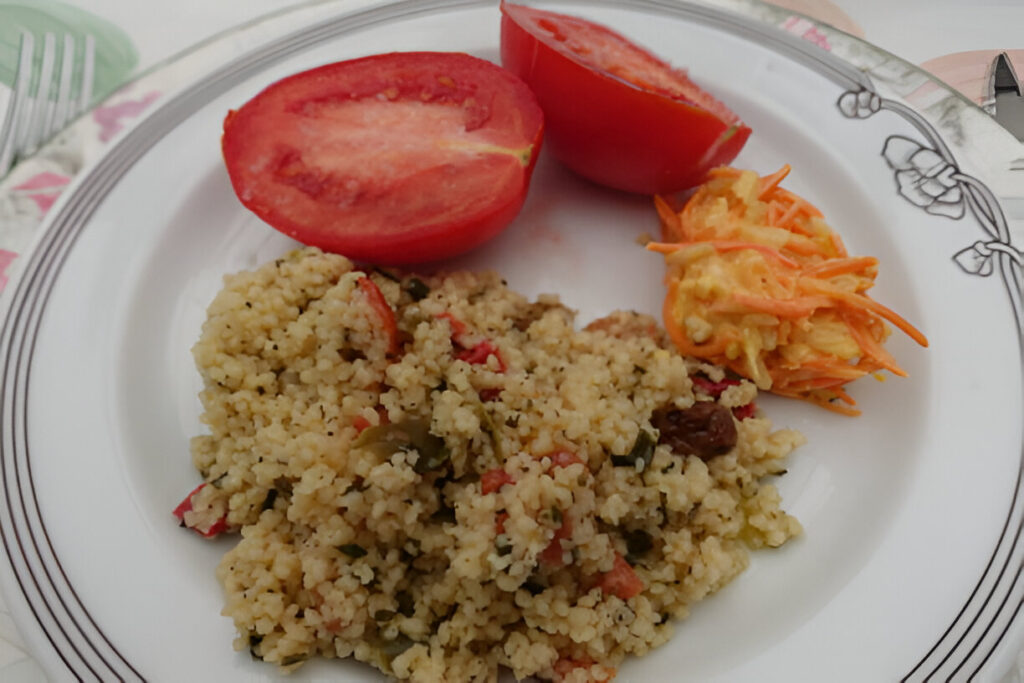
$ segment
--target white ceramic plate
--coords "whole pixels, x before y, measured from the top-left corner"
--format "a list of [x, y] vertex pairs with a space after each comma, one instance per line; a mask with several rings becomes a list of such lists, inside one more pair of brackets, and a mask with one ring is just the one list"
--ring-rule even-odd
[[[923, 114], [902, 98], [918, 73], [867, 72], [745, 15], [773, 18], [753, 5], [730, 3], [733, 13], [703, 4], [609, 2], [545, 4], [611, 25], [674, 62], [728, 103], [755, 131], [736, 164], [768, 173], [787, 161], [795, 168], [787, 185], [819, 205], [853, 252], [881, 258], [876, 296], [920, 327], [933, 343], [926, 351], [897, 334], [889, 346], [911, 377], [854, 385], [864, 416], [849, 420], [803, 404], [767, 398], [763, 405], [777, 424], [801, 429], [809, 437], [779, 483], [787, 508], [802, 520], [807, 534], [778, 551], [754, 553], [750, 570], [697, 608], [667, 645], [622, 667], [620, 680], [841, 681], [991, 678], [1013, 658], [1020, 641], [1013, 619], [1021, 600], [1021, 457], [1020, 262], [997, 200], [957, 157], [970, 141], [947, 142]], [[197, 376], [189, 352], [222, 275], [269, 260], [294, 245], [240, 207], [225, 176], [218, 145], [223, 114], [277, 78], [325, 62], [390, 50], [456, 49], [497, 60], [499, 13], [494, 3], [426, 1], [360, 9], [367, 3], [345, 3], [346, 12], [270, 43], [198, 80], [141, 123], [63, 197], [7, 300], [10, 307], [0, 335], [3, 499], [0, 530], [9, 561], [4, 588], [39, 659], [54, 679], [251, 680], [280, 677], [273, 668], [232, 651], [233, 626], [224, 616], [214, 565], [233, 540], [208, 543], [178, 528], [169, 511], [198, 480], [188, 454], [188, 438], [200, 432]], [[636, 246], [637, 235], [658, 230], [650, 200], [599, 190], [542, 156], [524, 212], [500, 238], [451, 266], [497, 268], [523, 293], [556, 292], [586, 320], [619, 307], [657, 312], [662, 297], [660, 260]], [[320, 661], [307, 665], [290, 679], [380, 680], [379, 674], [354, 662]], [[964, 113], [960, 126], [985, 126]], [[821, 29], [837, 45], [848, 38]]]

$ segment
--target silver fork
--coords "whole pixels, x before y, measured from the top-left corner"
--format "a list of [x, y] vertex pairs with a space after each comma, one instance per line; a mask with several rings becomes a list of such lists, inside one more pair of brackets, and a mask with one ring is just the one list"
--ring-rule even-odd
[[[76, 48], [74, 36], [64, 35], [60, 63], [58, 64], [57, 38], [52, 32], [43, 35], [43, 46], [38, 72], [34, 58], [36, 39], [30, 32], [21, 32], [16, 76], [0, 128], [0, 179], [4, 176], [16, 161], [31, 154], [85, 110], [91, 102], [95, 64], [95, 41], [91, 35], [85, 37], [81, 58], [81, 76], [76, 82], [74, 78], [76, 70]], [[52, 92], [55, 86], [56, 90], [55, 99]]]

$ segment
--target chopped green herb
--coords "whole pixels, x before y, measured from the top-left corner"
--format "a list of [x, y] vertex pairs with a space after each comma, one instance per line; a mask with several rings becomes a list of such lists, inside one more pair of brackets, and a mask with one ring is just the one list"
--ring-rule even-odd
[[373, 617], [375, 621], [380, 622], [386, 622], [391, 620], [396, 616], [396, 612], [391, 610], [379, 610], [374, 613]]
[[442, 438], [430, 433], [430, 421], [423, 419], [414, 419], [403, 422], [372, 426], [365, 429], [353, 443], [353, 447], [366, 449], [384, 458], [389, 458], [397, 452], [415, 450], [420, 455], [413, 468], [419, 474], [440, 469], [450, 461], [450, 453]]
[[283, 658], [279, 664], [281, 667], [285, 667], [297, 664], [304, 661], [309, 657], [305, 654], [296, 654]]
[[394, 282], [399, 283], [401, 282], [400, 278], [393, 274], [379, 267], [375, 266], [373, 271], [385, 278]]
[[440, 445], [431, 450], [425, 452], [421, 449], [419, 458], [413, 466], [414, 471], [419, 474], [423, 474], [443, 468], [450, 461], [450, 453], [446, 446], [444, 446], [443, 440], [439, 439]]
[[418, 540], [414, 539], [410, 539], [407, 543], [402, 546], [399, 557], [402, 562], [409, 563], [421, 554], [421, 548]]
[[389, 661], [403, 653], [415, 644], [413, 640], [404, 634], [400, 634], [393, 640], [384, 640], [380, 646], [380, 651]]
[[638, 435], [629, 454], [625, 455], [611, 455], [611, 461], [613, 466], [630, 467], [636, 467], [636, 464], [639, 460], [643, 465], [640, 470], [646, 469], [652, 460], [656, 444], [656, 438], [645, 430], [641, 430]]
[[423, 281], [415, 277], [411, 277], [404, 287], [414, 301], [419, 301], [427, 297], [430, 293], [430, 289]]
[[456, 523], [456, 516], [454, 508], [449, 507], [446, 505], [442, 504], [440, 508], [431, 515], [432, 520], [443, 523]]
[[414, 600], [410, 593], [406, 591], [401, 591], [395, 595], [398, 608], [398, 613], [404, 616], [409, 617], [413, 616], [415, 609], [415, 605]]
[[562, 512], [557, 507], [553, 506], [550, 509], [551, 518], [554, 523], [560, 525], [563, 520]]
[[367, 555], [367, 550], [357, 544], [351, 543], [353, 544], [346, 544], [337, 546], [338, 550], [351, 558], [356, 559], [363, 557]]
[[645, 554], [653, 548], [653, 540], [651, 535], [647, 532], [641, 529], [630, 531], [622, 533], [627, 545], [627, 561], [633, 564], [635, 560]]

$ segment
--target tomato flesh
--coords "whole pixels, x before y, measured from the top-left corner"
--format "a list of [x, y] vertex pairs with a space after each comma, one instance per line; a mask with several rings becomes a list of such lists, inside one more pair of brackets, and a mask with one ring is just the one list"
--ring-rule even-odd
[[502, 2], [501, 63], [525, 81], [535, 93], [545, 115], [546, 143], [552, 154], [575, 172], [597, 183], [625, 191], [647, 194], [674, 192], [699, 184], [711, 168], [731, 162], [743, 147], [751, 131], [726, 106], [692, 82], [686, 75], [614, 31], [584, 19]]
[[637, 575], [635, 571], [622, 556], [616, 553], [613, 568], [600, 576], [598, 585], [604, 593], [616, 596], [623, 600], [627, 600], [640, 594], [644, 587], [643, 581]]
[[529, 89], [520, 80], [495, 64], [464, 54], [420, 52], [383, 54], [326, 65], [279, 80], [225, 118], [222, 151], [235, 192], [244, 205], [272, 226], [302, 242], [357, 259], [381, 263], [404, 264], [433, 260], [459, 254], [493, 237], [516, 216], [524, 200], [543, 135], [543, 115]]

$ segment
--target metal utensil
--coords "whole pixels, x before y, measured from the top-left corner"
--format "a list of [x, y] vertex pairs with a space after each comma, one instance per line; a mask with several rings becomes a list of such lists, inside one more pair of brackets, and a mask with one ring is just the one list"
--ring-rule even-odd
[[57, 37], [52, 33], [44, 34], [40, 58], [35, 56], [36, 38], [30, 32], [21, 32], [16, 75], [4, 115], [0, 122], [0, 177], [4, 176], [17, 160], [34, 152], [73, 119], [87, 108], [92, 99], [95, 58], [95, 42], [91, 35], [86, 37], [80, 55], [77, 49], [72, 35], [63, 35], [62, 49], [58, 50]]
[[1015, 72], [1007, 53], [1003, 52], [994, 59], [990, 71], [988, 94], [994, 110], [993, 115], [997, 122], [1012, 133], [1024, 143], [1024, 95], [1021, 84]]

